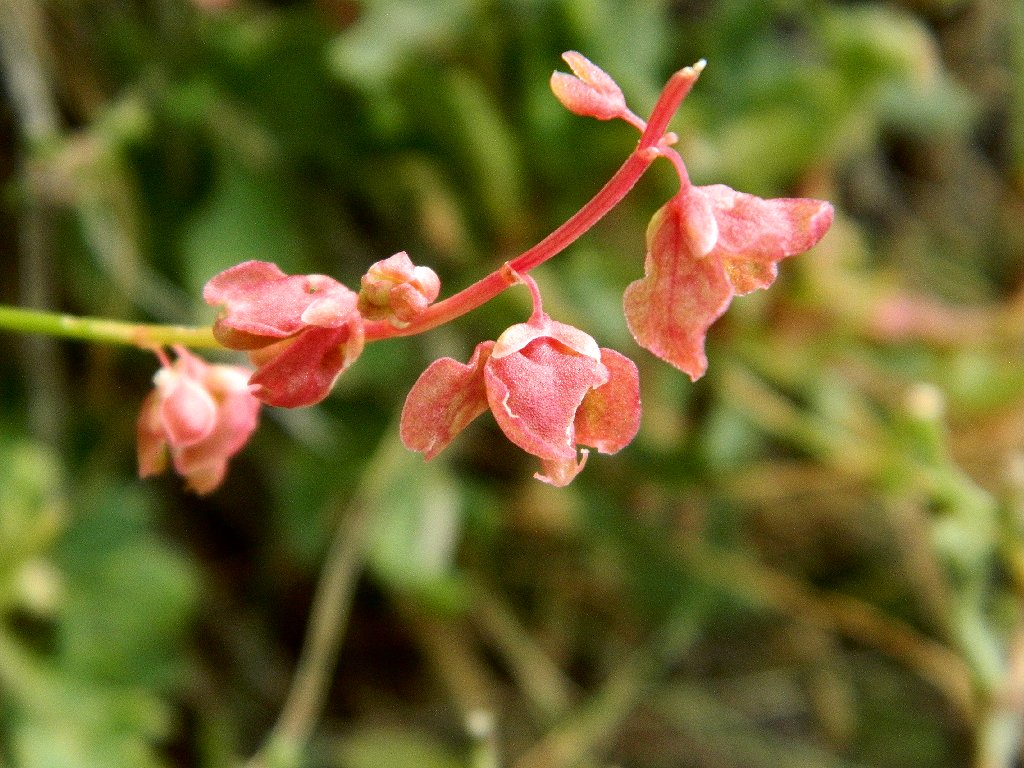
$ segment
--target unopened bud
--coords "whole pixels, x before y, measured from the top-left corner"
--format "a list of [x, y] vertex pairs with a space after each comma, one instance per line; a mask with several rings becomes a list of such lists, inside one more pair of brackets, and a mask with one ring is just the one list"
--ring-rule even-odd
[[440, 291], [440, 280], [434, 271], [427, 267], [415, 266], [406, 253], [402, 251], [386, 259], [373, 264], [362, 278], [357, 310], [368, 320], [386, 320], [396, 327], [404, 327], [427, 308], [437, 297]]
[[550, 86], [557, 99], [568, 109], [575, 114], [605, 120], [623, 117], [628, 112], [622, 91], [609, 75], [578, 52], [570, 51], [563, 54], [563, 58], [573, 71], [573, 75], [556, 71], [551, 75]]

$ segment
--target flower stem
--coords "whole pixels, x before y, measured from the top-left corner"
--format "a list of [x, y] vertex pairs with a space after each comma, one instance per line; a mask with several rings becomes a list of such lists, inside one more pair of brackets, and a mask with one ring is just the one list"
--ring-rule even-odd
[[[650, 119], [644, 127], [637, 147], [598, 193], [567, 221], [538, 243], [482, 279], [450, 297], [431, 306], [409, 325], [399, 329], [384, 321], [367, 323], [365, 331], [366, 342], [398, 336], [410, 336], [435, 328], [478, 308], [513, 284], [508, 276], [515, 273], [523, 275], [559, 253], [590, 229], [628, 194], [656, 158], [665, 153], [661, 143], [671, 119], [703, 69], [705, 64], [702, 59], [694, 65], [677, 71], [668, 81], [652, 111]], [[639, 128], [642, 122], [630, 123]]]
[[367, 323], [365, 340], [371, 341], [398, 336], [410, 336], [432, 329], [451, 321], [485, 304], [517, 281], [509, 278], [513, 273], [524, 274], [556, 255], [581, 236], [624, 198], [659, 154], [657, 150], [647, 148], [642, 150], [637, 148], [599, 192], [568, 220], [538, 243], [490, 274], [456, 294], [429, 307], [409, 325], [400, 329], [384, 321]]
[[131, 323], [93, 317], [83, 317], [18, 307], [0, 305], [0, 329], [20, 332], [35, 333], [90, 342], [129, 345], [144, 349], [177, 344], [193, 348], [223, 348], [214, 338], [210, 327]]

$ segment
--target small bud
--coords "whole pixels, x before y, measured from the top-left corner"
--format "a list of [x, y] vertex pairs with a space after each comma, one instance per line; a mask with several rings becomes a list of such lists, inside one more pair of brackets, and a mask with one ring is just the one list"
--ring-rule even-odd
[[357, 310], [368, 320], [386, 320], [396, 327], [401, 328], [406, 326], [436, 299], [440, 291], [440, 280], [434, 271], [427, 267], [415, 266], [406, 253], [402, 251], [372, 265], [362, 278]]
[[628, 111], [622, 91], [610, 76], [579, 53], [574, 51], [563, 53], [563, 58], [573, 71], [574, 75], [555, 71], [551, 76], [550, 86], [557, 99], [574, 114], [606, 120], [624, 117]]

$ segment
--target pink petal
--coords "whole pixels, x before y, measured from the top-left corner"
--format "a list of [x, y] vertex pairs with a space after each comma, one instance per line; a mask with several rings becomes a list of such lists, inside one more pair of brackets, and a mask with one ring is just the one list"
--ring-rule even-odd
[[693, 242], [687, 227], [683, 202], [678, 194], [655, 214], [647, 230], [647, 253], [645, 261], [645, 277], [628, 285], [624, 298], [624, 308], [628, 326], [637, 343], [689, 375], [695, 381], [707, 368], [704, 343], [708, 328], [727, 308], [734, 293], [721, 262], [713, 253], [702, 257], [693, 251]]
[[137, 455], [139, 476], [143, 478], [159, 475], [167, 468], [168, 458], [167, 442], [164, 433], [160, 414], [161, 396], [157, 390], [153, 390], [145, 398], [141, 406], [137, 426]]
[[336, 379], [358, 355], [362, 348], [362, 334], [361, 325], [350, 323], [342, 328], [323, 328], [312, 326], [300, 334], [276, 356], [262, 365], [250, 378], [255, 396], [268, 405], [293, 408], [312, 405], [321, 401], [328, 395]]
[[541, 320], [513, 325], [501, 334], [495, 344], [491, 357], [499, 359], [520, 351], [535, 339], [544, 337], [556, 340], [568, 350], [600, 361], [600, 350], [595, 340], [584, 332], [572, 326], [555, 321], [544, 315]]
[[186, 487], [199, 495], [206, 495], [220, 486], [226, 476], [228, 465], [228, 459], [213, 451], [203, 450], [199, 448], [191, 448], [175, 453], [174, 459], [175, 471], [186, 480]]
[[494, 345], [494, 341], [486, 341], [477, 345], [469, 362], [465, 365], [451, 358], [442, 358], [433, 362], [420, 376], [408, 394], [401, 417], [400, 433], [403, 443], [408, 449], [423, 453], [425, 459], [430, 460], [443, 450], [466, 426], [487, 409], [487, 399], [484, 386], [483, 369]]
[[218, 401], [218, 418], [216, 427], [207, 442], [217, 443], [217, 452], [226, 457], [232, 457], [241, 450], [258, 425], [259, 411], [262, 404], [250, 391], [249, 380], [251, 371], [239, 366], [214, 365], [206, 381], [208, 388]]
[[217, 409], [213, 399], [200, 382], [168, 370], [164, 370], [157, 375], [167, 374], [172, 378], [165, 386], [160, 407], [160, 416], [169, 444], [174, 447], [191, 445], [205, 438], [213, 431], [216, 421]]
[[[258, 340], [251, 337], [285, 338], [298, 332], [309, 324], [302, 315], [313, 303], [323, 303], [338, 318], [355, 311], [356, 294], [332, 278], [322, 275], [286, 275], [275, 264], [259, 261], [249, 261], [235, 266], [215, 276], [204, 287], [204, 300], [210, 305], [222, 307], [222, 315], [216, 322], [214, 331], [221, 343], [234, 348], [250, 349], [259, 346]], [[336, 327], [342, 324], [343, 320], [325, 324], [321, 317], [319, 323]]]
[[610, 375], [607, 382], [586, 394], [575, 418], [576, 440], [578, 444], [590, 446], [605, 454], [616, 453], [631, 442], [639, 429], [641, 412], [639, 385], [639, 375], [635, 364], [628, 358], [614, 350], [601, 348], [601, 360]]
[[700, 192], [700, 188], [690, 187], [687, 191], [681, 192], [682, 198], [683, 220], [685, 224], [685, 231], [690, 243], [690, 247], [695, 257], [703, 257], [712, 251], [718, 242], [719, 234], [719, 226], [715, 217], [716, 213], [711, 199]]
[[733, 259], [722, 257], [721, 263], [737, 295], [744, 295], [758, 289], [766, 289], [774, 282], [778, 273], [777, 263], [738, 259]]
[[832, 223], [834, 211], [830, 203], [818, 200], [802, 198], [765, 199], [733, 190], [723, 184], [695, 188], [711, 202], [719, 231], [716, 247], [725, 258], [773, 262], [808, 250], [822, 238]]
[[489, 406], [498, 424], [509, 439], [526, 451], [543, 459], [557, 460], [576, 459], [574, 419], [576, 412], [586, 393], [607, 380], [607, 372], [601, 363], [588, 356], [566, 351], [560, 343], [543, 336], [531, 342], [519, 352], [497, 359], [492, 355], [484, 371]]

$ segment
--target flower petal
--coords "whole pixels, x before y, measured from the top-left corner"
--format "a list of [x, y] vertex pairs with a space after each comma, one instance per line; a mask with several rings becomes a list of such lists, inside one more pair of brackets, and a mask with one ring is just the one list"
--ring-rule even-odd
[[484, 385], [483, 368], [490, 356], [494, 341], [486, 341], [477, 345], [468, 363], [464, 364], [447, 357], [436, 360], [422, 373], [408, 394], [401, 416], [400, 433], [403, 444], [409, 449], [423, 453], [426, 460], [430, 460], [443, 450], [466, 426], [487, 409], [487, 399]]
[[524, 450], [543, 459], [558, 460], [575, 459], [577, 454], [574, 423], [575, 414], [587, 392], [605, 382], [608, 374], [603, 365], [592, 357], [569, 351], [553, 338], [541, 337], [532, 341], [519, 352], [497, 359], [492, 355], [484, 370], [488, 401], [494, 417], [507, 437]]
[[786, 198], [766, 199], [736, 191], [724, 185], [711, 185], [694, 189], [711, 201], [719, 232], [716, 247], [725, 258], [773, 262], [808, 250], [822, 238], [832, 223], [834, 212], [832, 205], [825, 201], [803, 198]]
[[324, 328], [311, 326], [299, 335], [277, 355], [262, 365], [249, 380], [254, 389], [254, 395], [266, 404], [290, 408], [308, 406], [318, 403], [328, 395], [339, 375], [354, 361], [362, 347], [362, 324], [351, 322], [340, 328]]
[[249, 261], [237, 265], [215, 276], [204, 287], [204, 300], [210, 305], [222, 307], [222, 314], [215, 323], [214, 332], [220, 342], [233, 348], [250, 349], [261, 345], [258, 338], [279, 339], [295, 334], [311, 323], [302, 317], [310, 305], [316, 303], [330, 310], [331, 322], [326, 322], [327, 312], [316, 313], [315, 324], [337, 327], [344, 323], [344, 318], [355, 311], [357, 297], [355, 293], [334, 279], [324, 275], [302, 275], [288, 276], [271, 262]]
[[168, 442], [175, 448], [190, 445], [207, 438], [214, 429], [217, 418], [217, 408], [214, 401], [201, 382], [167, 369], [158, 372], [158, 388], [164, 390], [160, 409], [160, 416]]
[[621, 117], [626, 111], [625, 100], [620, 88], [610, 76], [576, 51], [570, 51], [563, 54], [563, 58], [573, 71], [574, 75], [555, 71], [551, 76], [550, 86], [557, 99], [568, 109], [575, 114], [605, 120]]
[[704, 343], [708, 328], [727, 308], [734, 293], [721, 262], [713, 252], [703, 256], [694, 252], [693, 241], [687, 226], [683, 201], [677, 194], [655, 214], [647, 230], [647, 255], [645, 261], [645, 277], [628, 285], [624, 298], [624, 308], [628, 327], [638, 344], [686, 373], [694, 380], [703, 375], [707, 366]]
[[534, 478], [556, 487], [565, 487], [580, 473], [586, 464], [589, 452], [583, 448], [579, 458], [575, 457], [561, 460], [549, 460], [545, 459], [541, 461], [543, 472], [534, 473]]
[[158, 390], [153, 390], [147, 394], [141, 406], [137, 426], [137, 451], [138, 471], [140, 478], [155, 476], [166, 470], [168, 462], [168, 448], [162, 425], [160, 410], [162, 397]]
[[569, 350], [596, 360], [600, 361], [600, 350], [597, 343], [590, 335], [579, 329], [550, 319], [546, 314], [538, 321], [533, 320], [511, 326], [502, 333], [497, 340], [492, 354], [492, 358], [499, 359], [520, 351], [535, 339], [544, 337], [556, 340]]
[[641, 412], [638, 371], [633, 361], [614, 350], [601, 348], [601, 360], [610, 375], [607, 382], [586, 394], [575, 417], [576, 440], [578, 444], [592, 447], [605, 454], [616, 453], [631, 442], [639, 429]]

